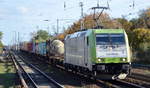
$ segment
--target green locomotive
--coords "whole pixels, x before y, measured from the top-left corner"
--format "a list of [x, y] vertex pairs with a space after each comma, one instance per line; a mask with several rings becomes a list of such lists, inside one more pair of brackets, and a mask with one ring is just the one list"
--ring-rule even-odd
[[67, 35], [65, 39], [65, 44], [64, 63], [66, 68], [69, 69], [73, 69], [77, 71], [83, 72], [89, 74], [91, 74], [97, 77], [107, 79], [124, 79], [130, 72], [131, 59], [129, 43], [128, 42], [128, 38], [126, 32], [122, 29], [87, 29], [89, 30], [77, 32], [73, 34]]

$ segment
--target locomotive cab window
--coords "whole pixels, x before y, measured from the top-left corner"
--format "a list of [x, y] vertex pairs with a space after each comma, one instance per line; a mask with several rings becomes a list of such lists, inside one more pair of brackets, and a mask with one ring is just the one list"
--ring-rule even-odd
[[110, 37], [112, 45], [113, 44], [125, 44], [125, 39], [123, 34], [111, 34]]
[[96, 37], [96, 45], [110, 44], [125, 44], [125, 38], [123, 34], [97, 34]]
[[100, 34], [96, 35], [96, 45], [98, 45], [109, 44], [110, 39], [109, 38], [107, 34], [103, 34], [99, 35]]

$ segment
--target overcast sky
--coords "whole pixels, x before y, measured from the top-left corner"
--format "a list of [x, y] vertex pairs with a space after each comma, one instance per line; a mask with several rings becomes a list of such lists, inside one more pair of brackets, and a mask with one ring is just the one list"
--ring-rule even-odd
[[[39, 30], [37, 29], [41, 29], [48, 30], [49, 28], [49, 33], [52, 33], [56, 30], [54, 30], [56, 27], [56, 19], [69, 19], [71, 20], [60, 21], [59, 24], [59, 28], [61, 33], [63, 28], [63, 27], [68, 28], [66, 27], [72, 24], [72, 23], [80, 18], [80, 12], [79, 2], [81, 2], [82, 1], [84, 5], [84, 13], [88, 14], [92, 13], [92, 10], [90, 8], [97, 5], [97, 2], [98, 0], [0, 0], [0, 31], [2, 31], [4, 33], [3, 38], [3, 40], [2, 40], [4, 44], [12, 44], [14, 39], [15, 31], [17, 35], [18, 31], [19, 32], [21, 41], [24, 41], [29, 40], [31, 36], [30, 33]], [[123, 15], [127, 15], [130, 13], [131, 13], [135, 15], [127, 16], [128, 19], [134, 18], [132, 17], [137, 17], [137, 12], [140, 10], [150, 7], [150, 0], [134, 0], [135, 2], [135, 8], [129, 6], [132, 5], [133, 5], [133, 0], [108, 0], [109, 4], [111, 9], [105, 12], [109, 13], [110, 16], [114, 18], [119, 17], [120, 17]], [[99, 0], [99, 3], [102, 6], [107, 6], [107, 0]], [[44, 21], [44, 20], [48, 20], [49, 21]]]

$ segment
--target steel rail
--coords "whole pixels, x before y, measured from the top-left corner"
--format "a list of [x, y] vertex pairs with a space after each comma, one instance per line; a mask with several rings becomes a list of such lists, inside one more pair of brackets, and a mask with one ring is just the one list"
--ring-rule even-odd
[[65, 88], [57, 82], [49, 76], [40, 70], [35, 66], [31, 64], [30, 64], [24, 60], [22, 56], [18, 56], [21, 58], [22, 58], [22, 59], [25, 63], [29, 65], [33, 68], [39, 72], [49, 80], [55, 84], [55, 86], [56, 84], [58, 88]]
[[[16, 55], [15, 57], [14, 53], [11, 54], [14, 56], [14, 60], [17, 64], [19, 68], [20, 67], [27, 76], [31, 82], [33, 86], [33, 87], [38, 88], [39, 88], [36, 84], [32, 78], [25, 70], [21, 65], [16, 59]], [[29, 87], [30, 86], [26, 87], [29, 88]], [[27, 84], [27, 83], [26, 82], [26, 84]]]
[[23, 74], [22, 76], [20, 69], [19, 71], [19, 67], [15, 61], [12, 55], [10, 55], [13, 63], [15, 67], [17, 73], [21, 81], [23, 88], [28, 88], [27, 83], [26, 84], [24, 77], [23, 79]]
[[58, 88], [65, 88], [57, 82], [49, 76], [43, 72], [33, 65], [28, 63], [28, 62], [24, 60], [22, 56], [18, 55], [18, 56], [22, 61], [28, 65], [30, 65], [28, 66], [32, 68], [41, 74], [47, 79], [51, 82]]
[[129, 87], [136, 88], [146, 88], [144, 87], [143, 86], [132, 83], [125, 81], [117, 79], [116, 81], [115, 79], [115, 82], [125, 85]]
[[133, 75], [130, 75], [127, 77], [136, 79], [141, 80], [146, 82], [150, 82], [150, 79], [147, 78], [150, 78], [150, 76], [143, 75], [134, 73], [131, 74]]

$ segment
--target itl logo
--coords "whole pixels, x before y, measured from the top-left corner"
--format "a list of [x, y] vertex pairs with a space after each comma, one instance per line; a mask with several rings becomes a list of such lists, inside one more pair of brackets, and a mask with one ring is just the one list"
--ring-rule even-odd
[[117, 47], [113, 45], [102, 45], [104, 46], [100, 46], [99, 48], [112, 50], [113, 49]]

